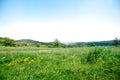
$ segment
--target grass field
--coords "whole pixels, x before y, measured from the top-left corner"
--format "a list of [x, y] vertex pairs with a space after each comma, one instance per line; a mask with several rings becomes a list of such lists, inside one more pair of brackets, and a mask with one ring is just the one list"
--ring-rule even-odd
[[0, 47], [0, 80], [120, 80], [120, 47], [89, 47], [71, 48], [47, 48], [27, 47]]

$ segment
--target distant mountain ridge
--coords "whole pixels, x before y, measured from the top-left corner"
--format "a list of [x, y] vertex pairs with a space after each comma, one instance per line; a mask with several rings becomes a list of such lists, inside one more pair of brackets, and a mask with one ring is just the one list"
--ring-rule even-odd
[[94, 46], [94, 45], [99, 46], [110, 46], [112, 41], [113, 40], [109, 40], [107, 41], [99, 41], [87, 42], [77, 42], [75, 43], [79, 46], [83, 45]]
[[[113, 40], [109, 40], [107, 41], [100, 41], [86, 42], [73, 42], [73, 45], [72, 43], [70, 44], [60, 43], [63, 45], [72, 45], [81, 46], [85, 45], [92, 46], [96, 45], [97, 46], [110, 46], [111, 45], [111, 41]], [[35, 44], [42, 44], [46, 45], [49, 44], [53, 44], [53, 42], [42, 42], [30, 39], [19, 39], [21, 40], [16, 40], [16, 42], [21, 42]]]
[[21, 40], [16, 40], [16, 42], [23, 42], [27, 43], [40, 44], [47, 44], [44, 42], [42, 42], [30, 39], [19, 39]]

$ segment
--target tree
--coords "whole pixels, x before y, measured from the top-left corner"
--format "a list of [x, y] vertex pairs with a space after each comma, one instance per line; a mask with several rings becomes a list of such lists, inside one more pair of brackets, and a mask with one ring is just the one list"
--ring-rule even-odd
[[60, 41], [57, 39], [55, 39], [54, 42], [54, 47], [58, 47], [56, 48], [60, 47]]
[[14, 40], [6, 37], [4, 38], [0, 38], [0, 44], [3, 46], [15, 46], [16, 45]]
[[36, 47], [40, 47], [41, 44], [37, 43], [35, 45]]
[[120, 45], [120, 40], [118, 38], [114, 38], [116, 39], [112, 40], [112, 44], [113, 46], [117, 46]]

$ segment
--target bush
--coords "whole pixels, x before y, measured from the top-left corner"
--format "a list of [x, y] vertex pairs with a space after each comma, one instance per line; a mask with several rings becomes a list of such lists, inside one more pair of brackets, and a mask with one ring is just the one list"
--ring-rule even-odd
[[5, 37], [6, 38], [0, 38], [0, 44], [3, 46], [15, 46], [16, 44], [15, 45], [15, 40]]
[[95, 49], [90, 51], [87, 56], [87, 62], [90, 63], [94, 63], [98, 61], [98, 59], [102, 58], [100, 59], [106, 59], [108, 53], [109, 55], [111, 52], [111, 51], [104, 48], [95, 48]]

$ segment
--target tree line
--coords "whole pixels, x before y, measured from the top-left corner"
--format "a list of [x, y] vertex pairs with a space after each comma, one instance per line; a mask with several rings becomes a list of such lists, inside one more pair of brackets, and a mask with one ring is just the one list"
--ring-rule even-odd
[[13, 39], [6, 37], [0, 37], [0, 46], [5, 46], [18, 47], [27, 46], [31, 46], [42, 47], [40, 46], [45, 47], [52, 47], [50, 48], [55, 47], [57, 48], [62, 46], [59, 40], [57, 39], [55, 39], [53, 43], [43, 43], [45, 44], [38, 43], [34, 42], [36, 43], [28, 42], [30, 43], [24, 42], [15, 41], [14, 39]]
[[[98, 46], [94, 44], [98, 44], [98, 43], [86, 43], [88, 44], [83, 43], [79, 45], [74, 43], [75, 44], [67, 44], [67, 45], [62, 43], [57, 39], [54, 40], [54, 42], [41, 44], [42, 43], [31, 43], [23, 42], [19, 42], [13, 39], [6, 37], [0, 37], [0, 46], [6, 46], [17, 47], [30, 46], [42, 47], [55, 48], [64, 47], [62, 48], [71, 47], [69, 48], [75, 47], [88, 46]], [[119, 46], [120, 44], [120, 39], [116, 38], [110, 41], [110, 45], [108, 46]], [[101, 43], [99, 42], [99, 44], [103, 44], [101, 41]]]

